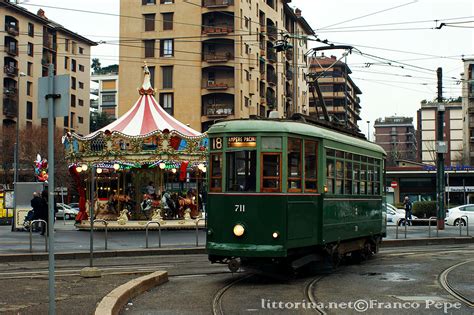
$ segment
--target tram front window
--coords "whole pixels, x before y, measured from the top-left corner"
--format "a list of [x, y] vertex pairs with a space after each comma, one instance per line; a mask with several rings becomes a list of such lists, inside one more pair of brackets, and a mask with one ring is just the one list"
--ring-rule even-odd
[[252, 151], [244, 150], [246, 151], [226, 152], [227, 159], [226, 163], [227, 169], [227, 183], [226, 187], [227, 191], [247, 191], [256, 192], [256, 151]]

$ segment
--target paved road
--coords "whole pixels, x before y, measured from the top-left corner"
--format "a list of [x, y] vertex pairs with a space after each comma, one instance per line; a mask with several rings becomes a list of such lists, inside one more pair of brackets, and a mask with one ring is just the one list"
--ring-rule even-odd
[[[133, 300], [122, 310], [121, 314], [272, 314], [314, 314], [313, 305], [318, 306], [320, 314], [451, 314], [473, 314], [473, 309], [460, 302], [443, 287], [438, 279], [440, 274], [448, 268], [460, 262], [468, 262], [453, 271], [453, 277], [463, 270], [474, 267], [474, 245], [453, 245], [449, 246], [413, 247], [400, 249], [382, 249], [380, 253], [373, 258], [361, 264], [344, 264], [334, 271], [325, 265], [318, 265], [312, 273], [301, 274], [293, 278], [279, 279], [261, 275], [241, 274], [197, 275], [192, 278], [171, 278], [168, 283], [149, 291]], [[466, 294], [472, 291], [472, 275], [465, 274], [465, 281], [456, 288]]]

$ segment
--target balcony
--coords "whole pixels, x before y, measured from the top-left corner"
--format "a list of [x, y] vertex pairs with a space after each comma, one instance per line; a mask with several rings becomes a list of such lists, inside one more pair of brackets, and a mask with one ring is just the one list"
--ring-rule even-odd
[[19, 29], [17, 25], [10, 25], [6, 24], [5, 27], [5, 31], [10, 35], [14, 36], [18, 36], [19, 34]]
[[206, 106], [204, 114], [208, 117], [225, 117], [234, 114], [234, 110], [233, 105], [229, 104], [210, 104]]
[[278, 31], [276, 27], [272, 25], [268, 25], [267, 28], [268, 31], [267, 32], [268, 37], [272, 40], [277, 40], [278, 35]]
[[18, 92], [17, 88], [13, 87], [4, 87], [3, 90], [3, 94], [8, 97], [14, 99], [12, 98], [16, 98]]
[[223, 53], [204, 53], [203, 56], [203, 60], [209, 63], [220, 63], [227, 62], [234, 59], [234, 57], [231, 52], [227, 52]]
[[233, 26], [227, 25], [222, 25], [218, 26], [204, 26], [201, 33], [210, 36], [217, 36], [226, 35], [230, 33], [234, 32], [234, 30]]
[[224, 8], [230, 6], [234, 4], [234, 1], [232, 0], [203, 0], [202, 2], [202, 6], [209, 9], [218, 8]]
[[43, 42], [43, 46], [48, 49], [51, 50], [56, 51], [57, 49], [57, 47], [56, 43], [51, 40], [47, 39], [44, 39]]
[[277, 75], [272, 71], [268, 71], [268, 68], [267, 71], [267, 82], [270, 84], [276, 85], [278, 81]]
[[267, 58], [270, 62], [274, 62], [273, 63], [277, 61], [277, 56], [275, 50], [269, 45], [267, 48]]
[[294, 74], [292, 69], [288, 69], [287, 71], [286, 69], [286, 76], [287, 80], [293, 80], [293, 76]]
[[4, 68], [4, 73], [7, 75], [12, 76], [14, 77], [18, 75], [18, 68], [10, 65], [5, 65]]
[[15, 99], [8, 97], [4, 97], [3, 100], [3, 114], [8, 117], [16, 117], [17, 115], [17, 109], [18, 111], [17, 103], [16, 99]]
[[286, 59], [290, 61], [294, 59], [293, 58], [294, 53], [293, 49], [287, 49], [285, 53]]
[[14, 56], [18, 56], [18, 48], [15, 44], [15, 46], [7, 45], [5, 47], [5, 52], [10, 55]]

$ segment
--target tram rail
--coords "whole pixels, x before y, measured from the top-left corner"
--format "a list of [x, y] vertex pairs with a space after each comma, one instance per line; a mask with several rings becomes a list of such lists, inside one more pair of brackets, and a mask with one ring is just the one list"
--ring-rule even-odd
[[458, 263], [446, 269], [440, 274], [439, 278], [439, 282], [442, 287], [451, 295], [458, 300], [465, 304], [471, 308], [474, 308], [474, 301], [467, 297], [461, 292], [458, 290], [449, 282], [448, 277], [449, 273], [453, 270], [465, 264], [474, 262], [474, 258], [466, 261]]

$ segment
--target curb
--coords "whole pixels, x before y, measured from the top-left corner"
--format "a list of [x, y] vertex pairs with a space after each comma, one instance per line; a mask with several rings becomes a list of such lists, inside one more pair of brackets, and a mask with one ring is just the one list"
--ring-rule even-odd
[[95, 311], [95, 315], [114, 315], [119, 314], [120, 310], [126, 305], [128, 301], [148, 290], [164, 283], [168, 281], [168, 275], [167, 271], [157, 271], [130, 281], [116, 288], [109, 293], [99, 302]]
[[433, 245], [440, 245], [461, 244], [465, 244], [474, 243], [474, 237], [457, 237], [435, 238], [428, 238], [406, 239], [397, 239], [383, 240], [380, 247], [397, 247], [410, 246]]
[[[205, 247], [196, 247], [194, 248], [171, 248], [143, 249], [127, 250], [95, 251], [94, 250], [93, 257], [96, 258], [125, 257], [162, 255], [182, 255], [205, 254], [206, 252]], [[44, 252], [42, 253], [32, 253], [10, 254], [0, 254], [0, 263], [7, 262], [41, 261], [48, 260], [48, 253]], [[85, 259], [90, 258], [90, 252], [62, 252], [60, 253], [55, 253], [55, 259], [60, 260]]]

